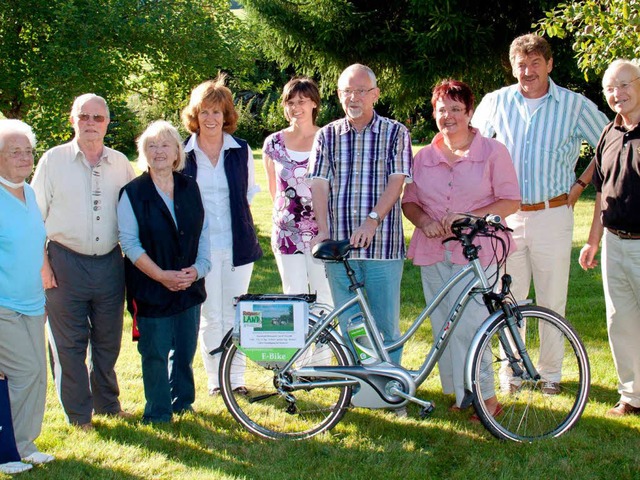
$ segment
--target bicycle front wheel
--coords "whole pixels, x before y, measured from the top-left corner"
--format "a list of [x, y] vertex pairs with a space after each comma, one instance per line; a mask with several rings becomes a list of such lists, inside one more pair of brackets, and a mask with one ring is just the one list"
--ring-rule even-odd
[[[325, 382], [321, 388], [288, 390], [282, 388], [276, 372], [249, 359], [240, 351], [230, 337], [222, 354], [220, 372], [221, 395], [230, 413], [243, 427], [254, 434], [267, 439], [305, 439], [331, 429], [340, 421], [351, 401], [351, 386], [331, 386], [330, 382]], [[303, 367], [340, 366], [353, 364], [349, 353], [342, 345], [341, 337], [334, 330], [325, 330], [301, 356], [290, 371], [283, 374], [289, 379], [295, 379], [297, 369]], [[316, 379], [305, 377], [306, 381], [323, 380], [321, 376]], [[239, 389], [240, 385], [246, 387], [246, 392]]]
[[[483, 425], [496, 437], [519, 442], [529, 442], [545, 438], [560, 436], [576, 424], [583, 412], [587, 402], [590, 384], [590, 370], [587, 353], [575, 330], [563, 317], [553, 311], [537, 306], [524, 306], [519, 309], [524, 320], [519, 332], [527, 352], [522, 354], [515, 353], [517, 367], [512, 369], [509, 365], [500, 340], [513, 344], [513, 340], [507, 328], [505, 314], [498, 317], [487, 329], [472, 358], [472, 387], [474, 395], [474, 407]], [[525, 355], [529, 356], [540, 377], [530, 379], [522, 359]], [[499, 405], [496, 410], [493, 399], [494, 394]]]

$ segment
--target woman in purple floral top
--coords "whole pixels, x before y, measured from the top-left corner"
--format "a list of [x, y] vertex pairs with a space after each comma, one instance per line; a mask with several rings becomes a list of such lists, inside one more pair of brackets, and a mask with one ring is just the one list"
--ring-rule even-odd
[[289, 127], [273, 134], [266, 138], [263, 148], [263, 159], [269, 185], [269, 190], [274, 202], [272, 239], [271, 244], [282, 281], [283, 292], [288, 294], [309, 293], [317, 293], [317, 302], [333, 305], [323, 263], [312, 258], [310, 243], [317, 234], [317, 226], [312, 206], [310, 185], [306, 179], [308, 161], [314, 137], [319, 128], [315, 124], [320, 103], [320, 94], [314, 81], [305, 77], [298, 77], [289, 81], [283, 89], [282, 100], [285, 116], [290, 123]]

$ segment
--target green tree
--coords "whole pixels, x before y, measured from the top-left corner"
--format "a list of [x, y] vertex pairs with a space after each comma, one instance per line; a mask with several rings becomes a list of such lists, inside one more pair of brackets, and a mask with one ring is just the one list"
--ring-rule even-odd
[[612, 60], [619, 58], [640, 58], [640, 44], [638, 40], [640, 33], [640, 0], [582, 0], [559, 5], [547, 13], [544, 19], [535, 26], [549, 37], [570, 38], [578, 63], [586, 78], [601, 74]]
[[[0, 111], [8, 118], [22, 118], [34, 127], [42, 146], [46, 147], [70, 138], [67, 116], [73, 98], [81, 93], [92, 92], [105, 96], [111, 105], [114, 118], [120, 123], [133, 121], [132, 103], [126, 103], [132, 93], [137, 100], [136, 107], [151, 109], [154, 116], [176, 117], [191, 88], [200, 81], [213, 77], [222, 69], [243, 73], [251, 68], [255, 58], [244, 34], [242, 22], [229, 11], [229, 3], [225, 0], [3, 0], [0, 4], [0, 72]], [[128, 125], [134, 128], [120, 128], [120, 132], [134, 136], [138, 125]]]
[[556, 2], [537, 0], [480, 2], [472, 0], [243, 0], [253, 26], [252, 31], [268, 58], [277, 62], [284, 68], [290, 68], [322, 79], [323, 91], [327, 94], [335, 89], [337, 76], [344, 67], [355, 62], [367, 63], [378, 75], [384, 100], [393, 106], [391, 111], [398, 116], [408, 115], [418, 106], [428, 102], [433, 85], [441, 78], [451, 76], [463, 79], [473, 84], [478, 94], [510, 81], [509, 70], [504, 68], [509, 43], [516, 35], [530, 31], [531, 18], [540, 18], [545, 10]]

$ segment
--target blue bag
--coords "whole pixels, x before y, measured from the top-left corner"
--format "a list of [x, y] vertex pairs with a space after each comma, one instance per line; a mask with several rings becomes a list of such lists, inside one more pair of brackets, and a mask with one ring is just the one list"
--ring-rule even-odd
[[12, 421], [10, 404], [8, 386], [8, 381], [4, 374], [0, 373], [0, 464], [11, 462], [19, 462], [21, 459], [17, 450]]

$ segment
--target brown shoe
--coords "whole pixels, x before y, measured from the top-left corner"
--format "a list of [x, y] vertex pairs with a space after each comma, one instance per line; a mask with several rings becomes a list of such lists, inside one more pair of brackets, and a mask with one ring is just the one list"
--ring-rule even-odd
[[558, 382], [544, 381], [541, 386], [541, 391], [546, 395], [559, 395], [561, 392], [560, 384]]
[[614, 407], [607, 411], [607, 416], [623, 416], [635, 414], [640, 414], [640, 407], [635, 407], [625, 402], [619, 401]]
[[135, 416], [131, 413], [123, 410], [119, 410], [115, 415], [116, 416], [123, 419], [129, 419], [134, 417]]
[[86, 432], [93, 431], [94, 429], [93, 423], [89, 422], [88, 423], [80, 424], [75, 425], [80, 429]]
[[240, 386], [233, 389], [233, 392], [239, 394], [237, 395], [248, 396], [249, 394], [249, 393], [248, 389], [244, 386]]

